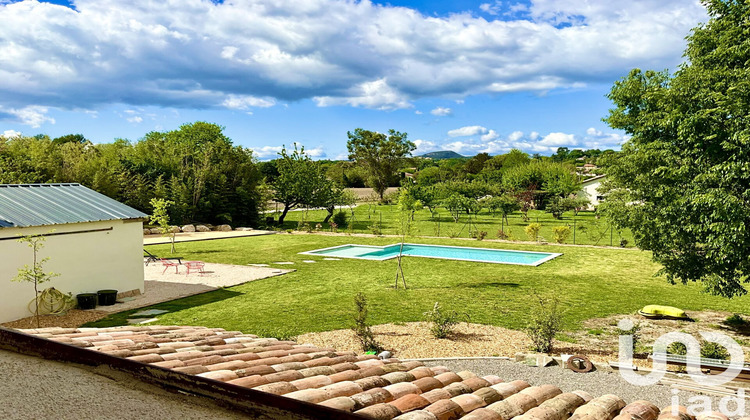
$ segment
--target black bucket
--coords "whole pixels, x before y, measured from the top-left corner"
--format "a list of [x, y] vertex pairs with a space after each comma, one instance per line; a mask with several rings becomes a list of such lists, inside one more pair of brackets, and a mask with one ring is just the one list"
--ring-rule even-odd
[[76, 295], [78, 307], [80, 309], [94, 309], [97, 304], [97, 294], [93, 293], [84, 293]]
[[117, 296], [118, 290], [100, 290], [97, 292], [98, 298], [98, 304], [101, 306], [110, 306], [115, 304]]

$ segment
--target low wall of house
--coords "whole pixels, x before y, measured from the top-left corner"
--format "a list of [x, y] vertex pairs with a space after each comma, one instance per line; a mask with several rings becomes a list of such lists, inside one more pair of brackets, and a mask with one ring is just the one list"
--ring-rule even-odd
[[11, 281], [25, 263], [31, 267], [33, 260], [32, 249], [25, 243], [19, 243], [16, 239], [21, 235], [53, 233], [44, 240], [44, 246], [38, 254], [38, 258], [50, 258], [44, 265], [44, 271], [58, 273], [51, 281], [42, 284], [39, 289], [53, 287], [62, 292], [75, 294], [93, 292], [104, 289], [115, 289], [121, 292], [137, 289], [143, 292], [144, 283], [142, 229], [142, 222], [117, 220], [49, 226], [20, 228], [0, 228], [0, 255], [2, 259], [0, 266], [0, 322], [6, 322], [33, 315], [28, 309], [29, 302], [34, 298], [33, 283]]

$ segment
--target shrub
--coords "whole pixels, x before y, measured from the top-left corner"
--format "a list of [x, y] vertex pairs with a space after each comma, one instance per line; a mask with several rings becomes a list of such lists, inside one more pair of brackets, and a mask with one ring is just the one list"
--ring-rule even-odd
[[[700, 356], [703, 358], [707, 358], [723, 360], [728, 360], [730, 356], [728, 350], [723, 346], [717, 343], [705, 341], [701, 343], [700, 352]], [[678, 355], [686, 355], [687, 351], [685, 344], [678, 342], [674, 342], [668, 346], [667, 353]]]
[[382, 235], [382, 232], [380, 223], [376, 222], [375, 222], [368, 227], [373, 235]]
[[338, 232], [338, 224], [332, 220], [330, 222], [329, 220], [330, 229], [331, 227], [331, 232]]
[[723, 360], [728, 360], [730, 357], [728, 350], [723, 346], [717, 343], [711, 342], [705, 342], [701, 344], [701, 357], [706, 358], [716, 359]]
[[432, 310], [423, 313], [423, 316], [427, 322], [432, 323], [430, 330], [433, 336], [439, 339], [446, 338], [453, 333], [453, 327], [459, 323], [463, 317], [467, 322], [470, 318], [468, 314], [460, 314], [456, 311], [442, 312], [439, 302], [436, 302]]
[[503, 240], [509, 239], [508, 238], [508, 234], [502, 229], [498, 229], [497, 234], [497, 238]]
[[368, 313], [367, 300], [364, 294], [360, 292], [354, 298], [355, 307], [354, 320], [354, 325], [352, 329], [360, 343], [361, 347], [365, 352], [372, 351], [379, 352], [383, 350], [382, 346], [375, 340], [374, 335], [367, 320]]
[[487, 236], [487, 232], [485, 231], [478, 231], [476, 237], [476, 238], [478, 241], [482, 241]]
[[642, 338], [641, 332], [642, 326], [640, 322], [634, 322], [633, 327], [628, 330], [624, 330], [619, 334], [624, 335], [628, 335], [632, 336], [632, 340], [633, 348], [636, 349]]
[[333, 222], [336, 223], [337, 226], [342, 227], [346, 226], [348, 221], [348, 217], [346, 213], [342, 211], [338, 211], [340, 212], [335, 213], [333, 217], [332, 218]]
[[627, 239], [621, 238], [620, 241], [620, 247], [625, 248], [628, 244], [629, 243]]
[[722, 321], [723, 324], [733, 328], [743, 328], [748, 326], [749, 322], [742, 317], [741, 315], [737, 314], [733, 314]]
[[525, 231], [530, 240], [535, 241], [539, 240], [539, 235], [541, 228], [541, 224], [537, 223], [530, 223], [527, 227], [526, 225]]
[[570, 235], [571, 231], [570, 226], [557, 226], [553, 228], [553, 233], [555, 242], [562, 244], [567, 240]]
[[531, 310], [529, 322], [526, 328], [526, 332], [532, 343], [532, 350], [547, 353], [551, 352], [556, 334], [559, 332], [562, 326], [562, 314], [559, 308], [559, 300], [556, 298], [544, 298], [537, 296], [538, 302], [538, 306]]

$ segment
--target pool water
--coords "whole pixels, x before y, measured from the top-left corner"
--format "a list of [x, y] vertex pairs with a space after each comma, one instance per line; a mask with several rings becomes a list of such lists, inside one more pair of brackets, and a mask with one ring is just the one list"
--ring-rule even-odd
[[[563, 254], [525, 251], [521, 251], [468, 247], [413, 244], [406, 243], [403, 247], [403, 256], [434, 258], [492, 263], [526, 265], [536, 266]], [[348, 244], [339, 246], [309, 251], [300, 253], [307, 255], [374, 260], [387, 260], [398, 256], [401, 244], [396, 244], [384, 246], [375, 246]]]

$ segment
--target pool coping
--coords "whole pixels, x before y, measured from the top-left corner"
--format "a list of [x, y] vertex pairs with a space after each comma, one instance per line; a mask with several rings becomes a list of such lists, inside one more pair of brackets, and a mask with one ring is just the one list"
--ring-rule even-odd
[[[488, 263], [497, 264], [533, 266], [538, 266], [546, 262], [563, 255], [563, 253], [552, 253], [536, 251], [525, 251], [496, 248], [474, 247], [447, 245], [419, 244], [412, 243], [403, 243], [403, 245], [412, 245], [451, 248], [458, 248], [497, 251], [533, 254], [544, 254], [548, 256], [532, 263], [523, 263], [511, 262], [493, 261], [459, 258], [450, 258], [430, 256], [410, 255], [403, 255], [410, 257], [428, 258], [446, 260]], [[382, 246], [354, 244], [350, 243], [341, 245], [312, 250], [297, 253], [303, 255], [310, 255], [322, 257], [326, 257], [317, 252], [325, 251], [352, 246], [382, 250], [389, 247], [398, 246], [402, 243], [398, 243]], [[355, 259], [373, 261], [384, 261], [399, 257], [397, 255], [385, 258], [369, 258], [354, 256], [347, 256], [335, 255], [334, 257], [338, 258]]]

